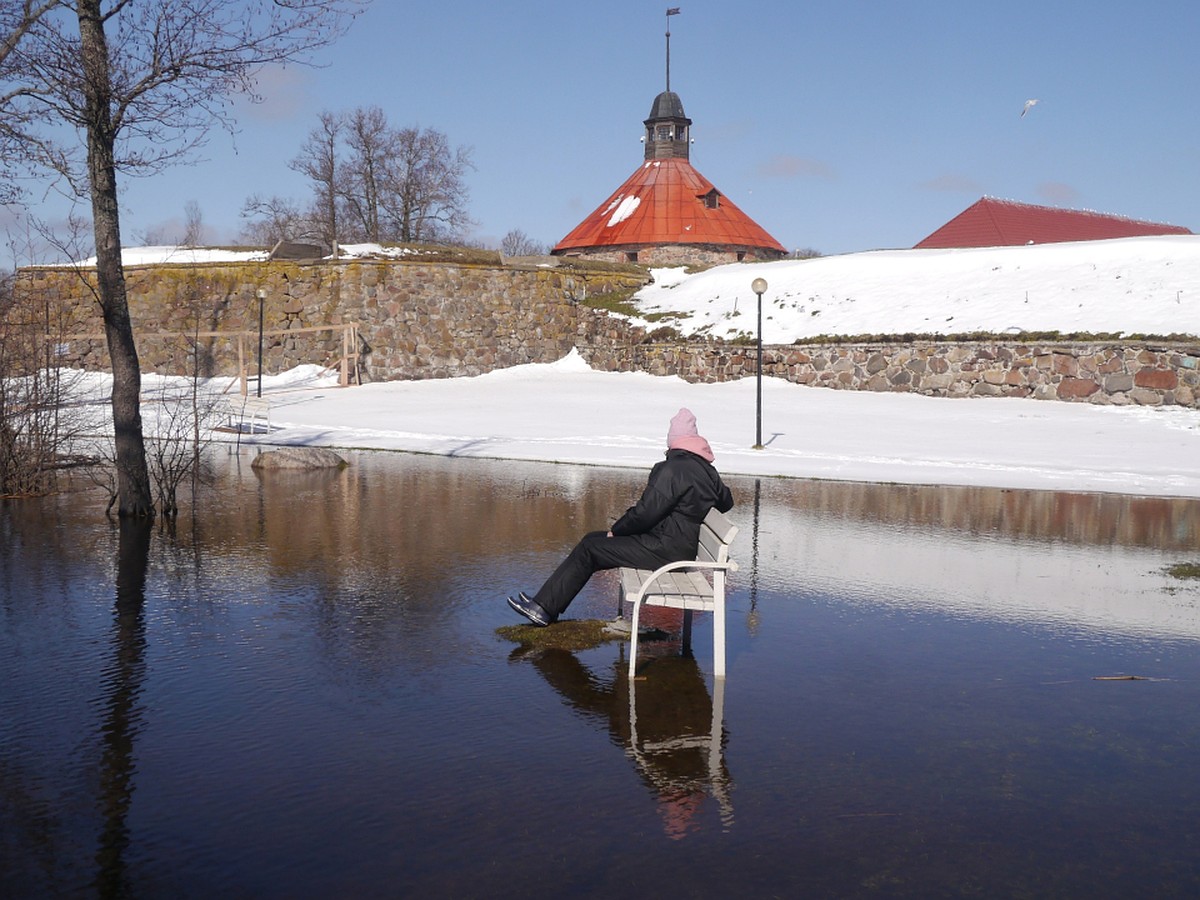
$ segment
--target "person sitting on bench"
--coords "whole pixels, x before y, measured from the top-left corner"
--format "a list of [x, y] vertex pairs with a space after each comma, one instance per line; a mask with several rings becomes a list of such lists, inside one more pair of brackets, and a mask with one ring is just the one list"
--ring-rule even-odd
[[733, 507], [733, 496], [713, 465], [714, 455], [706, 439], [699, 435], [694, 414], [684, 407], [670, 421], [665, 459], [653, 466], [641, 498], [606, 531], [594, 531], [586, 534], [534, 595], [522, 591], [506, 600], [511, 608], [537, 626], [547, 626], [556, 621], [595, 572], [625, 566], [652, 570], [668, 563], [696, 559], [700, 525], [713, 507], [724, 513]]

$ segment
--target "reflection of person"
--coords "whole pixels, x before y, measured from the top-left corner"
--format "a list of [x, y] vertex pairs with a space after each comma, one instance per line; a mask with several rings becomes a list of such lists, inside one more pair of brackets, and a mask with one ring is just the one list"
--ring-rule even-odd
[[696, 559], [701, 522], [713, 507], [725, 513], [734, 505], [731, 493], [712, 464], [714, 457], [708, 442], [697, 431], [695, 416], [685, 407], [672, 418], [668, 433], [666, 458], [653, 467], [641, 498], [614, 523], [608, 532], [596, 531], [586, 534], [532, 598], [523, 592], [507, 600], [512, 608], [538, 626], [549, 625], [558, 618], [596, 571], [626, 566], [652, 570], [671, 562]]
[[[655, 796], [667, 837], [680, 840], [697, 826], [695, 819], [709, 793], [717, 798], [725, 825], [733, 821], [730, 800], [731, 779], [724, 761], [723, 695], [710, 699], [703, 674], [695, 660], [688, 656], [665, 656], [656, 663], [655, 677], [637, 685], [623, 677], [623, 664], [614, 665], [612, 678], [602, 678], [580, 662], [575, 655], [562, 649], [544, 649], [532, 658], [536, 669], [573, 709], [606, 725], [612, 739], [637, 764], [639, 774]], [[716, 691], [724, 691], [724, 680], [716, 680]]]

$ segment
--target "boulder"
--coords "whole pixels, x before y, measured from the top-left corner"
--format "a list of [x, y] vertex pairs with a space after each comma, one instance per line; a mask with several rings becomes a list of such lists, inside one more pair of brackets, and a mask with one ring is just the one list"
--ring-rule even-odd
[[349, 464], [336, 453], [325, 448], [309, 447], [284, 447], [262, 452], [252, 461], [252, 467], [257, 470], [302, 470], [306, 471], [345, 467]]

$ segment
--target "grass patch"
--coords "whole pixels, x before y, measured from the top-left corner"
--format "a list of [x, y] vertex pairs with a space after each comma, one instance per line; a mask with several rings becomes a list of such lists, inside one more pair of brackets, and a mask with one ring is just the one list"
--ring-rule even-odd
[[[525, 647], [557, 649], [572, 651], [592, 649], [609, 642], [628, 640], [628, 634], [607, 629], [611, 622], [603, 620], [585, 619], [581, 620], [563, 620], [545, 627], [522, 624], [501, 626], [496, 629], [497, 636]], [[667, 633], [657, 629], [639, 629], [639, 642], [666, 639]]]
[[636, 317], [641, 316], [638, 307], [631, 301], [632, 295], [641, 288], [629, 288], [631, 289], [591, 294], [581, 301], [581, 305], [591, 308], [603, 310], [627, 316]]
[[1166, 574], [1172, 577], [1180, 579], [1200, 579], [1200, 562], [1184, 562], [1172, 564], [1165, 569]]
[[582, 650], [595, 648], [606, 642], [624, 640], [622, 635], [604, 631], [609, 622], [587, 618], [587, 620], [564, 620], [545, 627], [540, 627], [527, 624], [506, 625], [496, 629], [496, 634], [503, 639], [531, 647], [571, 650]]

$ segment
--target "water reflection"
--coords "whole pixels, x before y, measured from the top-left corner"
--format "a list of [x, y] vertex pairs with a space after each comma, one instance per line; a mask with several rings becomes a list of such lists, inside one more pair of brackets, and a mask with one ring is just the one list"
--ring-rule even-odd
[[[1167, 579], [1163, 564], [1196, 557], [1200, 502], [734, 478], [737, 572], [728, 590], [730, 678], [715, 686], [706, 681], [707, 641], [697, 636], [698, 663], [671, 643], [632, 685], [614, 647], [513, 662], [495, 627], [512, 622], [502, 594], [558, 561], [577, 535], [619, 515], [645, 485], [642, 471], [350, 453], [350, 469], [314, 476], [259, 477], [239, 455], [225, 459], [215, 490], [173, 535], [117, 530], [103, 516], [104, 497], [80, 494], [0, 506], [0, 896], [475, 896], [499, 894], [619, 895], [635, 882], [647, 893], [948, 896], [972, 893], [1107, 897], [1200, 886], [1189, 828], [1200, 800], [1196, 721], [1200, 586]], [[618, 585], [600, 577], [578, 601], [579, 617], [610, 617]], [[1091, 680], [1123, 672], [1154, 677], [1137, 683]], [[519, 764], [552, 748], [554, 767]], [[549, 850], [529, 835], [571, 835]], [[588, 724], [564, 729], [572, 709]], [[1123, 880], [1104, 869], [1119, 859]]]
[[133, 890], [127, 878], [127, 854], [130, 843], [128, 820], [135, 784], [135, 740], [143, 725], [143, 712], [139, 700], [146, 671], [145, 584], [153, 526], [149, 521], [120, 521], [115, 603], [113, 611], [112, 659], [104, 673], [103, 723], [101, 727], [100, 806], [102, 826], [96, 859], [97, 875], [94, 887], [101, 898], [132, 896]]
[[716, 679], [711, 697], [704, 676], [694, 658], [687, 655], [659, 655], [649, 676], [629, 680], [625, 664], [619, 660], [599, 672], [583, 664], [573, 652], [548, 648], [530, 656], [532, 664], [569, 707], [607, 729], [613, 742], [623, 749], [654, 798], [666, 837], [679, 841], [700, 827], [701, 812], [708, 796], [716, 801], [720, 820], [726, 829], [733, 824], [732, 779], [724, 760], [728, 735], [724, 727], [724, 679]]
[[[1086, 495], [976, 488], [942, 488], [764, 480], [761, 511], [755, 494], [752, 535], [754, 561], [748, 577], [751, 591], [786, 591], [797, 597], [833, 594], [889, 606], [940, 611], [988, 619], [1147, 636], [1200, 637], [1200, 611], [1186, 586], [1182, 589], [1163, 572], [1167, 564], [1200, 552], [1200, 503], [1193, 500]], [[758, 603], [750, 611], [758, 618], [765, 614]]]

